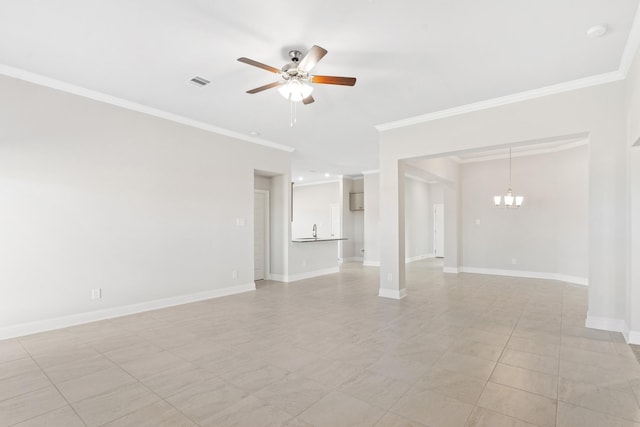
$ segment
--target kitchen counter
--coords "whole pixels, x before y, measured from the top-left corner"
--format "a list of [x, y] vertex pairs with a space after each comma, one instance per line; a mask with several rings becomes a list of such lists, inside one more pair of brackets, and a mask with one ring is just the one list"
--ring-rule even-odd
[[327, 237], [306, 237], [302, 238], [294, 238], [290, 241], [293, 243], [300, 243], [321, 242], [336, 241], [347, 240], [347, 238]]

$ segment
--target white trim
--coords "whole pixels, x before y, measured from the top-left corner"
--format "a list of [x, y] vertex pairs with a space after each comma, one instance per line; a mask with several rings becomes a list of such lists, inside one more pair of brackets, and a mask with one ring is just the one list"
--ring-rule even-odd
[[259, 145], [291, 153], [295, 151], [295, 148], [271, 141], [243, 134], [189, 118], [103, 93], [78, 86], [48, 77], [10, 66], [4, 64], [0, 64], [0, 74], [72, 94], [119, 107], [178, 123], [203, 130], [237, 139]]
[[416, 256], [408, 258], [405, 258], [405, 263], [409, 263], [426, 259], [435, 258], [435, 254], [431, 253], [427, 254], [423, 254]]
[[640, 137], [637, 137], [639, 138], [635, 141], [636, 142], [631, 145], [634, 147], [640, 147]]
[[361, 171], [362, 175], [379, 174], [379, 169], [374, 169], [376, 170], [362, 171], [362, 173]]
[[402, 299], [406, 297], [407, 293], [406, 288], [405, 288], [398, 290], [392, 289], [380, 288], [379, 291], [379, 295], [377, 296], [381, 297], [393, 299]]
[[[254, 188], [254, 202], [256, 193], [265, 195], [264, 202], [264, 224], [265, 238], [263, 251], [264, 255], [263, 276], [263, 280], [270, 278], [270, 244], [271, 240], [270, 229], [270, 191], [266, 190], [258, 189]], [[254, 261], [254, 276], [255, 274], [255, 259]], [[254, 224], [256, 219], [254, 215]], [[254, 236], [254, 245], [255, 243], [255, 234]], [[254, 207], [254, 213], [255, 211], [255, 205]]]
[[246, 284], [217, 289], [191, 294], [177, 296], [117, 307], [42, 320], [0, 328], [0, 340], [18, 337], [92, 322], [124, 316], [137, 313], [196, 302], [256, 290], [255, 283], [251, 282]]
[[633, 331], [625, 330], [624, 334], [626, 340], [628, 344], [640, 345], [640, 331]]
[[527, 278], [545, 279], [550, 280], [555, 280], [584, 286], [588, 286], [588, 278], [583, 277], [566, 275], [557, 273], [537, 272], [519, 270], [515, 270], [493, 269], [489, 268], [467, 267], [460, 267], [460, 272], [478, 274], [482, 274], [504, 276]]
[[610, 318], [606, 317], [594, 316], [587, 314], [585, 323], [585, 327], [595, 329], [617, 332], [625, 332], [625, 323], [623, 319]]
[[460, 272], [460, 269], [456, 267], [443, 267], [443, 273], [449, 273], [456, 274]]
[[293, 282], [325, 275], [337, 273], [339, 272], [339, 267], [333, 267], [331, 268], [323, 269], [292, 275], [288, 275], [270, 274], [270, 280], [278, 281], [283, 282]]
[[619, 71], [626, 77], [633, 62], [633, 59], [640, 45], [640, 3], [635, 13], [634, 19], [621, 59], [619, 66]]
[[346, 257], [341, 259], [338, 261], [342, 263], [347, 262], [361, 262], [363, 261], [363, 257]]
[[380, 132], [400, 128], [445, 118], [488, 109], [529, 100], [570, 91], [612, 82], [622, 80], [627, 76], [620, 71], [615, 71], [553, 85], [496, 98], [451, 108], [387, 123], [380, 124], [373, 126]]
[[[530, 150], [517, 152], [513, 152], [512, 158], [543, 154], [560, 152], [563, 151], [576, 148], [583, 146], [588, 145], [588, 139], [583, 139], [583, 140], [571, 142], [554, 147], [536, 149], [534, 148]], [[457, 157], [457, 163], [461, 164], [481, 162], [493, 160], [509, 158], [509, 154], [498, 154], [494, 155], [491, 155], [473, 158], [469, 158], [465, 159]]]
[[424, 183], [428, 184], [431, 183], [427, 179], [419, 177], [415, 175], [405, 173], [404, 177], [415, 181]]
[[295, 181], [294, 183], [294, 187], [300, 187], [318, 185], [334, 183], [340, 183], [342, 180], [342, 178], [338, 179], [335, 179], [319, 181], [303, 182], [305, 181]]
[[380, 261], [363, 260], [363, 266], [374, 267], [380, 267]]

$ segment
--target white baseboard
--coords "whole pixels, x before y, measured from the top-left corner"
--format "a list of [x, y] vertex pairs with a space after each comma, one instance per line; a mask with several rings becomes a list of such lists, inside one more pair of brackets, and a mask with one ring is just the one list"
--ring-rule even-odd
[[628, 331], [624, 334], [626, 340], [628, 344], [640, 345], [640, 331]]
[[292, 275], [283, 275], [271, 274], [271, 280], [285, 282], [292, 282], [320, 276], [330, 274], [339, 273], [339, 267], [332, 267], [332, 268], [317, 270], [298, 274]]
[[380, 267], [380, 261], [376, 261], [364, 260], [363, 262], [363, 266], [376, 267]]
[[128, 305], [48, 319], [4, 327], [0, 328], [0, 340], [18, 337], [97, 321], [153, 310], [200, 301], [215, 298], [256, 290], [254, 281], [251, 283], [201, 292], [197, 293], [166, 298]]
[[460, 272], [480, 274], [494, 275], [515, 277], [530, 278], [555, 280], [586, 286], [588, 286], [588, 278], [582, 277], [565, 275], [556, 273], [536, 272], [517, 270], [509, 270], [473, 267], [461, 267]]
[[363, 257], [346, 257], [341, 259], [338, 261], [342, 263], [347, 262], [361, 262], [363, 261]]
[[406, 297], [407, 293], [406, 289], [394, 290], [396, 289], [388, 289], [380, 288], [379, 291], [379, 296], [382, 297], [394, 299], [401, 299]]
[[443, 272], [446, 273], [451, 273], [456, 274], [460, 272], [460, 269], [456, 267], [443, 267]]
[[585, 323], [585, 327], [595, 329], [624, 333], [626, 328], [626, 324], [624, 320], [620, 319], [597, 316], [587, 314], [587, 317]]
[[417, 261], [431, 258], [435, 258], [435, 255], [432, 253], [428, 254], [423, 254], [416, 256], [408, 258], [405, 258], [405, 263], [409, 263]]

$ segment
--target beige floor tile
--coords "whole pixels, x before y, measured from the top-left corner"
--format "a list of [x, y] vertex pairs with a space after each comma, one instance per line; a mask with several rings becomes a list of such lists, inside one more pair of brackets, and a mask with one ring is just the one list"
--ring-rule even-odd
[[542, 395], [553, 399], [557, 399], [558, 381], [557, 375], [551, 375], [499, 363], [498, 363], [490, 379], [492, 382], [508, 386], [533, 393]]
[[391, 412], [387, 412], [375, 425], [375, 427], [428, 427], [425, 425], [405, 418]]
[[490, 376], [496, 364], [494, 361], [492, 361], [472, 356], [464, 355], [453, 352], [446, 352], [443, 356], [434, 366], [436, 368], [452, 371], [482, 380], [487, 380]]
[[506, 348], [499, 362], [507, 365], [514, 366], [552, 375], [557, 375], [559, 368], [559, 359], [555, 357], [551, 357], [543, 356], [532, 353], [519, 351]]
[[284, 369], [291, 372], [297, 371], [319, 359], [319, 356], [312, 352], [294, 347], [290, 346], [282, 348], [278, 347], [271, 349], [262, 355], [263, 360], [269, 363], [270, 365]]
[[481, 407], [475, 407], [465, 427], [536, 427], [538, 426], [495, 412], [491, 411]]
[[401, 396], [409, 390], [410, 386], [408, 383], [385, 376], [378, 373], [367, 370], [356, 377], [342, 384], [340, 390], [352, 396], [371, 404], [386, 410], [390, 408]]
[[601, 387], [591, 384], [573, 381], [561, 378], [559, 388], [559, 394], [558, 398], [562, 401], [610, 415], [636, 422], [640, 422], [640, 407], [633, 393], [624, 392], [607, 388]]
[[145, 387], [138, 383], [132, 383], [108, 391], [102, 394], [96, 395], [72, 404], [73, 408], [88, 426], [98, 426], [121, 417], [129, 413], [137, 410], [160, 400], [158, 396], [154, 394]]
[[532, 353], [543, 356], [558, 358], [559, 355], [560, 345], [544, 339], [537, 339], [521, 338], [514, 335], [507, 344], [507, 348], [519, 351]]
[[286, 412], [296, 416], [317, 402], [331, 391], [331, 388], [302, 376], [292, 373], [280, 379], [253, 393], [257, 397], [273, 406], [280, 408]]
[[72, 408], [68, 405], [63, 407], [14, 425], [13, 427], [85, 427], [85, 425]]
[[556, 418], [556, 401], [540, 395], [534, 394], [498, 384], [489, 382], [485, 388], [478, 402], [478, 406], [524, 421], [543, 427], [554, 427]]
[[0, 363], [7, 362], [13, 360], [29, 357], [29, 355], [17, 339], [6, 340], [0, 341]]
[[163, 401], [159, 401], [139, 409], [104, 425], [104, 427], [197, 427], [196, 424], [168, 403]]
[[119, 387], [136, 382], [136, 380], [120, 368], [114, 366], [80, 377], [56, 384], [58, 389], [69, 403], [73, 403], [84, 399], [102, 394]]
[[1, 401], [40, 389], [52, 385], [52, 384], [43, 372], [39, 368], [25, 372], [19, 373], [16, 375], [1, 379], [0, 380], [0, 401]]
[[463, 427], [467, 419], [473, 408], [473, 406], [432, 391], [415, 387], [405, 394], [394, 406], [391, 410], [394, 413], [423, 424], [430, 426]]
[[410, 384], [415, 382], [418, 378], [426, 373], [429, 369], [429, 365], [406, 359], [397, 357], [385, 356], [368, 366], [367, 370], [378, 373], [384, 376], [406, 382]]
[[75, 353], [73, 352], [69, 353], [43, 354], [39, 356], [35, 356], [36, 361], [42, 368], [49, 378], [55, 383], [59, 383], [83, 376], [98, 371], [113, 367], [114, 365], [110, 360], [91, 349], [87, 349], [84, 351]]
[[504, 345], [488, 344], [481, 342], [469, 341], [465, 339], [456, 344], [453, 345], [450, 350], [457, 353], [465, 355], [472, 356], [496, 362], [500, 357], [504, 348]]
[[376, 407], [337, 391], [333, 391], [299, 415], [298, 417], [304, 421], [317, 427], [357, 427], [372, 426], [384, 415], [384, 411]]
[[360, 365], [354, 365], [344, 362], [326, 359], [320, 359], [299, 370], [297, 373], [330, 387], [335, 388], [339, 387], [344, 383], [356, 377], [365, 370]]
[[0, 402], [0, 427], [11, 426], [18, 423], [66, 406], [67, 404], [63, 397], [57, 391], [52, 385], [44, 388]]
[[245, 398], [232, 404], [209, 419], [204, 420], [199, 424], [203, 427], [238, 427], [242, 426], [263, 427], [268, 427], [285, 426], [288, 421], [292, 420], [292, 415], [270, 405], [263, 401], [251, 396]]
[[144, 379], [141, 382], [162, 398], [166, 398], [170, 396], [181, 392], [195, 385], [214, 379], [214, 375], [204, 369], [189, 365], [179, 364], [179, 365], [159, 372]]
[[595, 366], [561, 360], [560, 363], [559, 377], [580, 382], [584, 382], [625, 392], [629, 392], [630, 386], [627, 371], [616, 369], [612, 366], [611, 369], [605, 369]]
[[560, 401], [558, 404], [558, 412], [557, 427], [640, 427], [640, 423], [636, 423], [613, 416], [608, 415], [598, 412]]
[[193, 365], [167, 351], [163, 351], [151, 354], [136, 360], [130, 360], [119, 363], [119, 366], [131, 375], [139, 380], [143, 380], [165, 370], [175, 368], [179, 366], [189, 367]]
[[453, 371], [441, 369], [434, 369], [422, 377], [421, 377], [415, 385], [420, 388], [433, 391], [469, 404], [475, 405], [481, 394], [484, 388], [486, 381], [460, 374]]
[[228, 384], [219, 378], [213, 378], [213, 379], [198, 383], [186, 388], [180, 392], [169, 397], [166, 400], [191, 419], [200, 424], [206, 420], [210, 419], [223, 410], [247, 397], [249, 394], [238, 388]]
[[251, 392], [256, 391], [268, 385], [285, 377], [289, 372], [281, 368], [276, 367], [259, 360], [255, 360], [248, 363], [221, 375], [222, 378], [231, 384], [246, 391]]

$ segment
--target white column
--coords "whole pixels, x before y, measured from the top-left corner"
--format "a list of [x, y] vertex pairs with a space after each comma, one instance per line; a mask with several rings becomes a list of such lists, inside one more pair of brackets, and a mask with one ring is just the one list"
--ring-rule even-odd
[[460, 194], [458, 182], [444, 185], [444, 211], [445, 219], [444, 266], [443, 271], [447, 273], [458, 273], [460, 268], [461, 237], [460, 228]]
[[404, 220], [405, 216], [404, 207], [404, 165], [396, 159], [381, 157], [380, 180], [380, 246], [381, 250], [380, 283], [379, 296], [397, 299], [406, 297], [405, 276], [405, 227]]

